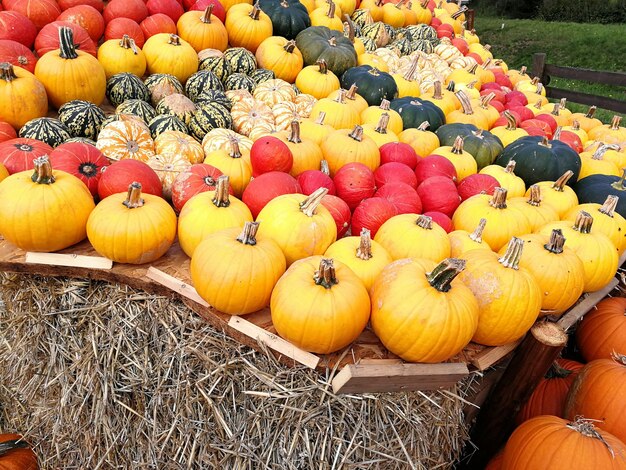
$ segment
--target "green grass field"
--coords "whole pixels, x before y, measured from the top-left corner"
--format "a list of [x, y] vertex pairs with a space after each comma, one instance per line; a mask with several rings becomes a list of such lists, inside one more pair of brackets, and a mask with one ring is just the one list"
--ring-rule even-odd
[[[511, 68], [519, 68], [525, 64], [530, 70], [533, 53], [545, 52], [547, 56], [547, 63], [598, 70], [617, 71], [626, 71], [626, 25], [608, 25], [547, 22], [536, 20], [520, 20], [485, 17], [477, 12], [475, 22], [475, 28], [483, 44], [491, 44], [494, 57], [503, 58]], [[613, 87], [572, 80], [552, 79], [552, 86], [620, 99], [626, 101], [626, 87]], [[596, 116], [607, 123], [614, 113], [599, 109]], [[571, 104], [567, 107], [576, 111], [586, 110], [587, 106]]]

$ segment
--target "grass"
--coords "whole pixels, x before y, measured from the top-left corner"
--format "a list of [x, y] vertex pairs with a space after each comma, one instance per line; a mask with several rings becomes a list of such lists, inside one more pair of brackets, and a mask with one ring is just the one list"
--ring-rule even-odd
[[[547, 53], [547, 63], [598, 70], [615, 71], [626, 71], [626, 43], [623, 39], [626, 35], [626, 25], [621, 24], [611, 25], [548, 22], [537, 20], [517, 20], [483, 16], [477, 12], [475, 20], [475, 28], [483, 44], [491, 44], [494, 56], [503, 59], [511, 68], [519, 68], [525, 64], [530, 70], [533, 53], [543, 52]], [[550, 85], [555, 87], [568, 89], [598, 95], [606, 96], [626, 101], [626, 87], [615, 87], [579, 81], [552, 78]], [[596, 116], [607, 123], [615, 113], [611, 111], [598, 109]], [[587, 106], [570, 103], [567, 107], [575, 112], [586, 110]]]

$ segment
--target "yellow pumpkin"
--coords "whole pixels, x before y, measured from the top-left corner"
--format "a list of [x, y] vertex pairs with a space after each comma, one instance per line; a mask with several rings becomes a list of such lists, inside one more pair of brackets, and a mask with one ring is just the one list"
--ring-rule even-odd
[[325, 257], [332, 258], [341, 262], [348, 266], [362, 281], [368, 292], [375, 280], [383, 269], [393, 261], [391, 257], [381, 245], [371, 239], [370, 231], [363, 227], [360, 236], [351, 236], [342, 238], [331, 244], [324, 254]]
[[324, 158], [328, 163], [330, 171], [330, 176], [333, 177], [340, 168], [347, 164], [356, 162], [361, 163], [368, 167], [370, 170], [375, 171], [380, 165], [380, 154], [378, 146], [374, 140], [363, 133], [363, 128], [357, 125], [353, 130], [345, 129], [336, 130], [329, 134], [320, 146]]
[[370, 314], [370, 301], [369, 296], [361, 280], [344, 264], [318, 256], [311, 256], [293, 263], [277, 283], [271, 297], [270, 307], [273, 325], [280, 336], [302, 349], [320, 354], [328, 354], [342, 349], [357, 339], [367, 324]]
[[408, 97], [406, 96], [415, 97], [419, 97], [421, 93], [419, 81], [416, 80], [416, 76], [418, 68], [419, 57], [415, 57], [411, 63], [411, 65], [406, 72], [402, 74], [397, 72], [392, 74], [398, 90], [398, 98]]
[[324, 123], [326, 112], [320, 110], [315, 120], [309, 119], [303, 119], [300, 123], [300, 131], [302, 138], [308, 139], [314, 142], [319, 146], [326, 137], [335, 130], [332, 126]]
[[172, 194], [172, 186], [176, 177], [181, 173], [187, 170], [191, 167], [191, 164], [187, 158], [182, 155], [172, 153], [156, 154], [146, 162], [156, 173], [162, 183], [163, 197], [168, 200], [171, 200]]
[[455, 93], [462, 105], [462, 111], [455, 110], [446, 115], [446, 123], [455, 123], [472, 124], [479, 128], [479, 129], [488, 130], [490, 126], [486, 116], [481, 113], [475, 112], [468, 96], [464, 91], [459, 91]]
[[233, 6], [239, 4], [246, 3], [251, 5], [254, 2], [251, 0], [221, 0], [220, 2], [226, 11], [227, 11]]
[[483, 217], [488, 221], [483, 234], [483, 238], [493, 250], [500, 250], [513, 237], [531, 233], [529, 221], [519, 208], [507, 206], [507, 190], [503, 188], [496, 188], [493, 196], [479, 194], [463, 201], [453, 215], [453, 223], [455, 228], [469, 231], [474, 229]]
[[[568, 170], [555, 182], [548, 181], [536, 183], [541, 187], [542, 198], [543, 202], [552, 206], [556, 210], [560, 217], [562, 217], [574, 207], [578, 204], [578, 199], [576, 194], [572, 188], [566, 184], [573, 175], [572, 171]], [[530, 189], [529, 189], [526, 194], [528, 197]]]
[[446, 116], [458, 109], [457, 103], [460, 107], [460, 103], [454, 93], [447, 90], [443, 90], [440, 81], [436, 80], [433, 85], [432, 90], [432, 94], [428, 93], [422, 93], [421, 99], [431, 102], [441, 109]]
[[272, 22], [268, 15], [259, 8], [258, 4], [250, 5], [243, 3], [231, 7], [228, 11], [226, 17], [225, 26], [228, 33], [228, 38], [229, 44], [233, 47], [243, 47], [252, 52], [255, 53], [260, 44], [266, 39], [272, 36]]
[[578, 178], [579, 180], [591, 175], [600, 174], [615, 176], [621, 176], [622, 172], [617, 165], [616, 162], [604, 158], [605, 155], [609, 147], [605, 145], [600, 145], [594, 153], [584, 152], [580, 153], [581, 161], [581, 166]]
[[0, 102], [4, 104], [0, 108], [0, 119], [8, 123], [14, 128], [18, 130], [27, 122], [33, 119], [46, 116], [48, 109], [48, 101], [44, 85], [32, 74], [26, 70], [20, 67], [16, 67], [6, 62], [0, 64]]
[[389, 114], [383, 113], [380, 118], [378, 123], [376, 125], [370, 124], [364, 124], [362, 127], [364, 135], [370, 137], [376, 144], [379, 148], [386, 143], [395, 142], [399, 142], [398, 136], [392, 131], [388, 129], [389, 121]]
[[87, 223], [87, 233], [90, 243], [99, 254], [116, 262], [132, 264], [143, 264], [155, 261], [166, 253], [175, 239], [177, 222], [175, 212], [163, 198], [154, 195], [141, 193], [141, 184], [134, 182], [129, 187], [128, 194], [120, 193], [111, 195], [100, 202], [91, 214]]
[[86, 225], [90, 214], [95, 207], [92, 195], [82, 181], [70, 174], [63, 171], [53, 171], [46, 155], [34, 160], [35, 169], [16, 173], [10, 176], [0, 178], [0, 234], [10, 243], [25, 251], [53, 252], [66, 248], [87, 238]]
[[196, 249], [208, 235], [230, 228], [242, 228], [246, 222], [250, 222], [254, 219], [249, 209], [242, 201], [229, 195], [229, 178], [226, 174], [218, 178], [215, 190], [199, 193], [188, 200], [181, 210], [178, 221], [178, 238], [180, 246], [189, 257], [193, 257]]
[[159, 73], [174, 75], [183, 85], [191, 75], [197, 71], [199, 62], [196, 50], [186, 41], [174, 34], [160, 33], [150, 37], [144, 44], [143, 51], [146, 57], [148, 73], [152, 74]]
[[97, 55], [98, 60], [103, 67], [107, 79], [118, 73], [126, 72], [131, 73], [139, 77], [143, 76], [146, 70], [146, 59], [143, 52], [128, 35], [123, 35], [123, 39], [112, 39], [105, 42], [98, 48]]
[[[589, 139], [586, 130], [582, 129], [579, 121], [574, 118], [570, 125], [563, 126], [562, 130], [571, 132], [577, 135], [581, 141], [583, 147]], [[568, 122], [571, 118], [571, 114], [568, 118]]]
[[469, 251], [476, 249], [483, 249], [491, 251], [491, 247], [482, 238], [482, 234], [484, 230], [487, 220], [482, 218], [474, 231], [470, 233], [469, 231], [463, 230], [454, 230], [448, 234], [451, 249], [450, 254], [451, 257], [459, 257]]
[[340, 10], [338, 15], [335, 1], [329, 0], [326, 5], [315, 9], [314, 11], [310, 13], [311, 26], [323, 26], [335, 31], [343, 31], [343, 23], [339, 15], [342, 15]]
[[156, 154], [176, 154], [184, 157], [192, 164], [202, 163], [205, 157], [203, 147], [192, 137], [179, 131], [173, 131], [165, 131], [158, 135], [154, 141]]
[[247, 221], [242, 229], [238, 228], [224, 229], [209, 235], [199, 244], [193, 255], [190, 266], [190, 273], [195, 288], [201, 297], [218, 310], [231, 315], [243, 315], [257, 311], [269, 305], [272, 290], [286, 269], [286, 260], [279, 246], [272, 239], [255, 236], [260, 223]]
[[357, 93], [358, 89], [357, 85], [353, 83], [348, 90], [338, 89], [330, 93], [327, 97], [332, 100], [336, 100], [340, 93], [344, 93], [344, 97], [346, 102], [354, 108], [360, 116], [361, 114], [369, 105], [363, 97]]
[[390, 71], [388, 64], [384, 60], [383, 58], [373, 53], [366, 53], [368, 52], [362, 54], [357, 57], [357, 66], [367, 65], [371, 66], [379, 72], [384, 72], [389, 73]]
[[450, 242], [445, 231], [437, 224], [433, 224], [431, 218], [425, 215], [409, 214], [400, 214], [389, 219], [381, 226], [375, 236], [374, 240], [383, 246], [394, 260], [405, 258], [423, 258], [438, 262], [450, 256]]
[[323, 196], [328, 192], [327, 188], [320, 188], [308, 196], [297, 194], [288, 194], [279, 196], [268, 203], [257, 216], [257, 221], [262, 222], [259, 234], [274, 239], [282, 249], [289, 265], [300, 259], [310, 256], [323, 254], [330, 245], [336, 240], [337, 230], [333, 217], [330, 213], [321, 203]]
[[520, 239], [513, 236], [505, 252], [501, 257], [495, 253], [484, 250], [472, 250], [462, 256], [467, 262], [466, 268], [461, 274], [461, 279], [478, 299], [479, 311], [478, 327], [472, 341], [488, 346], [498, 346], [508, 344], [522, 337], [532, 326], [540, 313], [542, 298], [540, 286], [530, 272], [519, 266], [520, 259], [525, 243]]
[[389, 130], [396, 134], [400, 134], [403, 130], [403, 123], [402, 118], [398, 112], [390, 108], [390, 102], [384, 98], [379, 106], [371, 106], [362, 111], [360, 115], [361, 122], [364, 124], [373, 124], [378, 123], [383, 114], [387, 114], [389, 117], [389, 122], [388, 126]]
[[304, 67], [298, 74], [295, 81], [297, 88], [303, 93], [311, 95], [320, 100], [326, 97], [332, 92], [340, 88], [340, 82], [338, 78], [332, 71], [328, 70], [325, 60], [320, 60], [314, 65]]
[[520, 210], [528, 220], [530, 227], [530, 232], [534, 232], [548, 223], [559, 220], [559, 215], [551, 205], [542, 203], [541, 193], [541, 189], [539, 185], [532, 185], [529, 189], [529, 197], [524, 197], [510, 198], [507, 204]]
[[213, 4], [210, 4], [203, 12], [194, 10], [188, 11], [179, 17], [177, 24], [177, 31], [180, 37], [191, 45], [197, 53], [206, 49], [212, 49], [224, 52], [228, 46], [228, 34], [224, 25], [220, 19], [212, 15]]
[[507, 121], [507, 126], [499, 126], [491, 129], [490, 131], [492, 134], [497, 136], [505, 147], [521, 137], [528, 136], [528, 133], [523, 129], [517, 127], [516, 120], [514, 116], [507, 110], [505, 110], [504, 115]]
[[594, 116], [596, 110], [596, 106], [591, 106], [587, 113], [574, 113], [569, 117], [572, 121], [576, 120], [579, 122], [581, 129], [585, 131], [588, 134], [593, 128], [597, 127], [602, 126], [602, 122]]
[[598, 290], [606, 286], [615, 275], [618, 267], [618, 254], [617, 250], [609, 238], [599, 231], [592, 231], [593, 217], [587, 212], [579, 210], [574, 224], [570, 221], [553, 222], [544, 226], [538, 233], [548, 235], [555, 229], [562, 230], [569, 247], [573, 249], [584, 264], [584, 292], [592, 292]]
[[215, 150], [207, 153], [204, 162], [218, 168], [225, 175], [229, 176], [233, 191], [236, 197], [240, 198], [250, 181], [252, 174], [249, 152], [242, 152], [237, 141], [231, 140], [229, 150], [221, 149]]
[[361, 117], [354, 107], [348, 104], [345, 98], [345, 90], [340, 90], [335, 99], [323, 98], [316, 102], [313, 107], [311, 112], [315, 115], [322, 111], [326, 113], [326, 123], [336, 129], [351, 129], [355, 126], [361, 124]]
[[387, 349], [407, 361], [414, 362], [439, 363], [447, 360], [459, 353], [470, 341], [476, 330], [479, 320], [479, 304], [469, 288], [457, 276], [464, 270], [465, 262], [458, 259], [446, 259], [438, 265], [430, 260], [413, 258], [396, 261], [386, 267], [374, 283], [371, 290], [372, 309], [371, 318], [372, 328]]
[[277, 79], [281, 79], [293, 84], [303, 67], [303, 57], [294, 40], [288, 40], [282, 37], [276, 36], [271, 36], [263, 41], [258, 47], [255, 54], [257, 61], [259, 67], [273, 71]]
[[140, 124], [133, 120], [122, 120], [112, 122], [101, 129], [95, 146], [110, 160], [134, 159], [146, 162], [155, 155], [155, 145], [148, 129]]
[[288, 146], [292, 153], [293, 157], [293, 164], [290, 173], [292, 176], [296, 177], [301, 173], [307, 170], [315, 170], [319, 169], [323, 156], [320, 146], [313, 141], [305, 137], [301, 137], [300, 128], [300, 123], [295, 120], [291, 122], [290, 130], [277, 133], [275, 136], [284, 142]]
[[4, 165], [0, 163], [0, 182], [1, 182], [9, 176], [9, 172], [8, 171]]
[[561, 230], [555, 228], [549, 236], [544, 234], [531, 234], [520, 237], [524, 243], [524, 247], [520, 262], [520, 267], [524, 268], [532, 274], [539, 286], [542, 294], [541, 307], [541, 315], [560, 315], [572, 306], [579, 298], [583, 292], [584, 284], [584, 267], [582, 261], [569, 246], [564, 246], [566, 240]]
[[461, 136], [457, 136], [452, 146], [443, 146], [433, 150], [431, 153], [442, 156], [450, 161], [454, 166], [456, 170], [458, 179], [462, 180], [468, 176], [477, 173], [478, 170], [477, 163], [473, 156], [463, 149], [463, 139]]
[[526, 188], [524, 181], [520, 177], [516, 176], [514, 172], [516, 164], [514, 160], [510, 160], [506, 167], [502, 167], [499, 165], [489, 165], [480, 170], [479, 174], [486, 174], [495, 178], [502, 188], [506, 189], [508, 197], [512, 198], [525, 196]]
[[403, 130], [398, 136], [400, 141], [411, 146], [419, 156], [424, 157], [430, 155], [434, 150], [440, 146], [440, 140], [434, 132], [428, 131], [429, 124], [426, 120], [416, 128], [411, 128]]

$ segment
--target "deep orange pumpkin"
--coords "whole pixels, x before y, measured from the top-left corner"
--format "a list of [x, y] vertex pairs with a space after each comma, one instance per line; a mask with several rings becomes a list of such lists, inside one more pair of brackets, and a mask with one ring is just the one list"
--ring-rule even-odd
[[20, 435], [16, 434], [0, 434], [0, 470], [38, 470], [37, 457]]
[[590, 361], [597, 359], [610, 359], [613, 352], [617, 352], [621, 354], [626, 354], [626, 298], [618, 297], [612, 297], [603, 300], [597, 304], [595, 309], [586, 315], [577, 330], [576, 335], [577, 344], [585, 360]]

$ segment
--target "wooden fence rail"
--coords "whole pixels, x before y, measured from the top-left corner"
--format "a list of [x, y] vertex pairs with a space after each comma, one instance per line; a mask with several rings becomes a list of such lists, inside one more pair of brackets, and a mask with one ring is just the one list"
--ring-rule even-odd
[[626, 101], [617, 99], [558, 88], [548, 86], [551, 77], [579, 80], [619, 87], [626, 87], [626, 73], [620, 72], [599, 71], [547, 64], [545, 53], [537, 53], [533, 55], [532, 66], [532, 73], [534, 77], [539, 77], [541, 82], [545, 86], [547, 97], [556, 98], [565, 98], [569, 101], [581, 104], [592, 105], [620, 113], [626, 113]]

